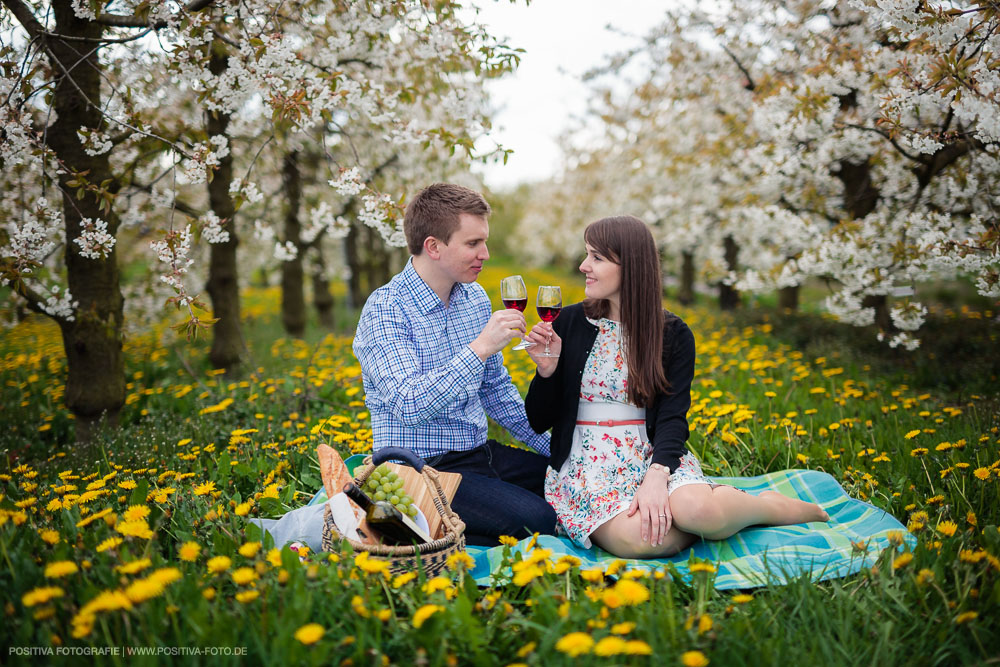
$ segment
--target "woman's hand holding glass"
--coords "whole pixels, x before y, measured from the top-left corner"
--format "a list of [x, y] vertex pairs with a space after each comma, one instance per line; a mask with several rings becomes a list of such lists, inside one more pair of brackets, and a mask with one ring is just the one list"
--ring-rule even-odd
[[[554, 332], [551, 322], [541, 322], [534, 325], [525, 338], [533, 346], [527, 349], [527, 353], [537, 365], [538, 373], [541, 377], [550, 377], [557, 367], [561, 350], [561, 338]], [[545, 354], [547, 349], [550, 354]]]

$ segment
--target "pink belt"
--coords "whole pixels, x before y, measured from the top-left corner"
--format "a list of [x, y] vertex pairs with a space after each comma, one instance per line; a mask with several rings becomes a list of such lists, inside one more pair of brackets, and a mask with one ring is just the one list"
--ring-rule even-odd
[[588, 421], [578, 420], [575, 424], [580, 425], [611, 427], [629, 425], [645, 425], [645, 419], [632, 419], [630, 420], [612, 420]]

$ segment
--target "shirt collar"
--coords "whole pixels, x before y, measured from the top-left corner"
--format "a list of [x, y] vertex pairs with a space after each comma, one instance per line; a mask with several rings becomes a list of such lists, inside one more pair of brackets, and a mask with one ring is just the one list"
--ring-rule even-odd
[[[404, 285], [423, 315], [429, 313], [436, 308], [444, 306], [439, 297], [419, 275], [413, 266], [413, 261], [411, 256], [401, 274]], [[455, 305], [465, 300], [471, 285], [456, 283], [451, 290], [449, 305]]]

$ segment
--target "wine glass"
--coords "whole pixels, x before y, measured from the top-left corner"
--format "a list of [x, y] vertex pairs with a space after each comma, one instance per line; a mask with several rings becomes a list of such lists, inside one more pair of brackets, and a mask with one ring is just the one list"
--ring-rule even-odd
[[[561, 290], [559, 286], [539, 286], [536, 302], [536, 309], [540, 319], [546, 322], [552, 322], [557, 318], [562, 306], [562, 301]], [[545, 350], [537, 356], [546, 357], [556, 357], [560, 355], [550, 352], [548, 340], [546, 341]]]
[[[501, 285], [501, 299], [505, 307], [523, 312], [527, 304], [527, 292], [525, 284], [520, 274], [502, 278]], [[534, 344], [528, 341], [523, 341], [513, 348], [515, 350], [522, 350]]]

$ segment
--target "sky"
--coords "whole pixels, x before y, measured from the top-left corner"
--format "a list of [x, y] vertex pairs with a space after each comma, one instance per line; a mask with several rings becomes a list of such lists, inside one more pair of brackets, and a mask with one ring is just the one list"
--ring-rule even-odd
[[[490, 27], [495, 35], [508, 38], [509, 45], [525, 49], [518, 71], [499, 80], [486, 83], [496, 109], [491, 136], [503, 146], [514, 150], [507, 163], [473, 167], [491, 189], [505, 189], [522, 182], [542, 180], [557, 175], [561, 165], [561, 156], [556, 140], [572, 115], [580, 115], [587, 107], [588, 90], [580, 78], [588, 69], [604, 63], [607, 56], [626, 49], [657, 23], [671, 0], [533, 0], [527, 7], [522, 0], [514, 5], [507, 0], [476, 0], [481, 10], [476, 20]], [[605, 29], [609, 24], [615, 27], [615, 32]]]

